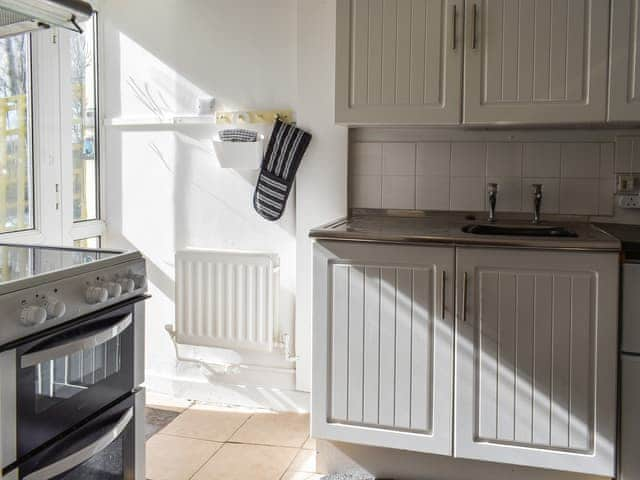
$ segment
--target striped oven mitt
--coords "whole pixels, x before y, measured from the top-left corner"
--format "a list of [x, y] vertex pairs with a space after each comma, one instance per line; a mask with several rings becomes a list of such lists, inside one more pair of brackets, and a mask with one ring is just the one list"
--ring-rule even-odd
[[259, 214], [266, 219], [272, 221], [278, 220], [283, 214], [294, 180], [297, 171], [312, 136], [308, 133], [292, 125], [284, 123], [278, 118], [274, 126], [266, 153], [262, 163], [254, 194], [254, 207]]

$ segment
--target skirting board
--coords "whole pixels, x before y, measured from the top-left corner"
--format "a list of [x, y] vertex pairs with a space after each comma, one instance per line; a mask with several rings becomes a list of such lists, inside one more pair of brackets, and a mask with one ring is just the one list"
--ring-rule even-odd
[[396, 480], [504, 480], [510, 479], [525, 480], [605, 480], [601, 477], [502, 464], [461, 459], [443, 456], [425, 454], [344, 443], [316, 440], [316, 448], [318, 452], [318, 467], [330, 473], [349, 472], [360, 472], [369, 474], [377, 478], [392, 478]]
[[145, 387], [151, 391], [168, 395], [180, 399], [186, 399], [216, 404], [261, 409], [268, 409], [276, 411], [305, 413], [309, 412], [309, 393], [272, 387], [249, 385], [245, 383], [221, 383], [214, 379], [200, 378], [178, 378], [158, 375], [148, 372], [146, 376]]

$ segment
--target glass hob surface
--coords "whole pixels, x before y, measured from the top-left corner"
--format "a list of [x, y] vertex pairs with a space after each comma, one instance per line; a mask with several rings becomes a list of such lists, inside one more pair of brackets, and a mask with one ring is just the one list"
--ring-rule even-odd
[[100, 250], [93, 250], [25, 245], [12, 245], [0, 244], [0, 284], [27, 278], [94, 262], [110, 257], [117, 256], [120, 252]]

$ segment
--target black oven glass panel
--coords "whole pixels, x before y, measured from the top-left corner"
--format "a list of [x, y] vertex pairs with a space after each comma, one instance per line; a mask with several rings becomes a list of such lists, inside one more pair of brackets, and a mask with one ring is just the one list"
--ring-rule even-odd
[[33, 342], [18, 349], [18, 435], [18, 458], [78, 425], [91, 415], [134, 390], [134, 305], [129, 305], [111, 312], [95, 315], [61, 332], [44, 339]]
[[91, 419], [79, 428], [44, 450], [30, 458], [19, 467], [19, 479], [38, 480], [50, 479], [63, 480], [135, 480], [135, 415], [142, 413], [134, 411], [134, 395], [131, 395], [95, 418]]
[[124, 458], [126, 455], [126, 442], [125, 435], [121, 435], [116, 440], [97, 455], [93, 457], [69, 471], [53, 477], [54, 480], [120, 480], [125, 478]]
[[117, 336], [93, 347], [88, 347], [78, 351], [39, 363], [35, 367], [35, 381], [34, 385], [35, 413], [39, 414], [58, 404], [84, 392], [93, 386], [110, 378], [120, 373], [122, 365], [121, 336]]

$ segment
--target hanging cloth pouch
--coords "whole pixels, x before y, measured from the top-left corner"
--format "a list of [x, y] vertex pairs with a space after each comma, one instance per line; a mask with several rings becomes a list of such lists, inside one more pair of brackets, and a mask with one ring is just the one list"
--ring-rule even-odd
[[271, 221], [278, 220], [282, 215], [295, 178], [296, 173], [312, 136], [308, 133], [290, 124], [284, 123], [280, 119], [276, 119], [266, 153], [263, 159], [254, 194], [254, 208], [264, 218]]

